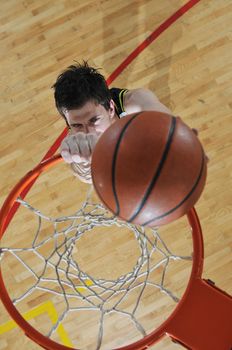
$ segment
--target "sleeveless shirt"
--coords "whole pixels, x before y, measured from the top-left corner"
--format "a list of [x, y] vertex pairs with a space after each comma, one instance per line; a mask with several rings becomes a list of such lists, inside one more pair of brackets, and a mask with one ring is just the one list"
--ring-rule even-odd
[[112, 100], [113, 99], [115, 107], [115, 110], [118, 117], [121, 118], [127, 114], [124, 107], [124, 97], [126, 93], [129, 90], [125, 89], [116, 88], [111, 88], [110, 90]]

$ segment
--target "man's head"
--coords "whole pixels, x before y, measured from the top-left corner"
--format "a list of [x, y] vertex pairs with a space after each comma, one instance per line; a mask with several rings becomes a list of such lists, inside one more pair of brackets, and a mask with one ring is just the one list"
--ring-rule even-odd
[[64, 117], [69, 128], [74, 132], [82, 131], [88, 133], [103, 132], [110, 126], [115, 116], [114, 104], [104, 77], [94, 68], [89, 66], [87, 62], [83, 62], [83, 64], [78, 63], [67, 68], [68, 69], [58, 76], [57, 80], [53, 87], [55, 91], [54, 95], [56, 106], [60, 114]]

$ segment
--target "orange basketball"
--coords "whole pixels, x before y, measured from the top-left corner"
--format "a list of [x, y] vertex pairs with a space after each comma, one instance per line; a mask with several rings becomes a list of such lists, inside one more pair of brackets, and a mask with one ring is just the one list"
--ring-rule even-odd
[[198, 138], [192, 130], [180, 118], [157, 112], [150, 111], [133, 114], [120, 119], [107, 129], [100, 138], [94, 150], [92, 160], [92, 176], [94, 186], [101, 200], [112, 213], [126, 221], [145, 226], [158, 226], [169, 223], [187, 213], [199, 198], [205, 185], [207, 168], [204, 151]]

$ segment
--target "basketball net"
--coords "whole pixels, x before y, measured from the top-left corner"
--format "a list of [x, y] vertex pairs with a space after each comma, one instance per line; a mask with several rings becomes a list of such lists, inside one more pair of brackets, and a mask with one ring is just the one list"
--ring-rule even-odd
[[[41, 164], [31, 172], [15, 187], [2, 208], [1, 217], [0, 237], [2, 237], [7, 216], [16, 201], [24, 212], [23, 216], [13, 229], [14, 235], [8, 240], [4, 240], [0, 250], [1, 272], [0, 276], [1, 298], [8, 311], [29, 337], [46, 349], [64, 350], [69, 348], [80, 349], [145, 349], [167, 333], [173, 335], [173, 323], [176, 332], [172, 314], [177, 316], [176, 305], [183, 310], [183, 293], [188, 283], [187, 291], [184, 296], [185, 301], [198, 282], [199, 291], [203, 283], [201, 279], [203, 251], [199, 223], [193, 211], [187, 215], [192, 227], [178, 222], [180, 232], [168, 236], [153, 228], [144, 228], [119, 220], [94, 198], [93, 189], [89, 188], [85, 199], [79, 208], [69, 215], [61, 216], [52, 216], [41, 210], [37, 209], [35, 205], [19, 197], [20, 192], [48, 167], [61, 160], [57, 157]], [[121, 260], [114, 261], [109, 273], [105, 276], [104, 271], [113, 255], [113, 248], [120, 254], [124, 266], [133, 261], [130, 271], [123, 269], [122, 274], [115, 273]], [[228, 309], [232, 306], [230, 297], [223, 294], [218, 303], [218, 314], [224, 306], [226, 317], [222, 322], [224, 330], [231, 317]], [[190, 250], [188, 255], [177, 254], [178, 248], [174, 242], [183, 237], [190, 243]], [[105, 228], [106, 232], [105, 239], [99, 246], [96, 239]], [[84, 254], [81, 259], [81, 242], [86, 238], [90, 239], [84, 247]], [[29, 216], [33, 216], [37, 224], [31, 233], [31, 222]], [[179, 283], [182, 278], [187, 281], [181, 290]], [[48, 177], [53, 181], [61, 173], [58, 169], [56, 176]], [[166, 328], [158, 326], [168, 320]], [[36, 190], [36, 203], [40, 196]], [[187, 319], [192, 320], [188, 316], [189, 305], [187, 305]], [[210, 303], [206, 315], [212, 309]], [[67, 200], [70, 200], [70, 193], [67, 193]], [[190, 237], [193, 232], [193, 245]], [[188, 232], [181, 236], [183, 230]], [[200, 350], [208, 348], [203, 345]], [[20, 223], [23, 229], [19, 232]], [[50, 198], [55, 198], [52, 192]], [[99, 272], [98, 266], [103, 266]], [[27, 239], [23, 237], [25, 231]], [[224, 335], [218, 337], [223, 340]], [[191, 265], [193, 265], [190, 278]], [[206, 295], [206, 300], [211, 299]], [[197, 289], [195, 295], [199, 295]], [[226, 329], [226, 335], [230, 333]], [[88, 263], [94, 257], [93, 261]]]
[[[137, 319], [136, 312], [143, 300], [143, 291], [149, 286], [163, 293], [177, 303], [180, 299], [165, 287], [165, 278], [169, 263], [176, 260], [191, 260], [191, 257], [177, 256], [170, 251], [156, 229], [150, 229], [149, 236], [144, 228], [132, 225], [119, 220], [107, 211], [101, 204], [91, 203], [90, 198], [90, 192], [82, 206], [77, 212], [70, 216], [51, 218], [42, 213], [24, 200], [18, 198], [17, 202], [37, 216], [38, 220], [38, 226], [34, 233], [32, 246], [21, 248], [1, 248], [1, 261], [10, 254], [16, 258], [18, 263], [23, 265], [30, 275], [34, 277], [34, 282], [24, 293], [13, 300], [14, 305], [18, 305], [37, 290], [62, 297], [65, 309], [59, 316], [57, 321], [46, 334], [49, 338], [55, 333], [71, 312], [83, 312], [95, 310], [99, 312], [99, 323], [96, 344], [92, 344], [92, 349], [100, 349], [103, 343], [105, 320], [106, 316], [115, 313], [121, 318], [129, 318], [135, 329], [135, 334], [139, 333], [142, 338], [147, 335], [146, 328], [141, 321]], [[140, 255], [137, 262], [132, 271], [113, 280], [97, 279], [83, 271], [73, 257], [73, 252], [79, 239], [85, 234], [97, 227], [107, 227], [115, 225], [119, 228], [126, 227], [132, 231], [140, 249]], [[50, 236], [45, 239], [40, 239], [42, 223], [43, 220], [50, 222], [53, 227]], [[39, 275], [29, 262], [34, 256], [38, 257], [43, 265], [43, 270]], [[149, 277], [161, 266], [163, 270], [160, 281], [156, 283]], [[128, 310], [123, 307], [127, 300], [131, 298], [130, 294], [133, 290], [137, 290], [137, 296]], [[43, 246], [47, 247], [50, 242], [52, 248], [46, 258], [42, 254]], [[158, 262], [152, 263], [153, 254], [159, 254]], [[66, 228], [59, 230], [60, 223], [66, 223]], [[19, 255], [27, 255], [27, 261]], [[46, 282], [54, 287], [45, 287]], [[50, 277], [46, 276], [48, 268]], [[74, 307], [75, 302], [79, 305]], [[116, 340], [115, 345], [120, 341]]]

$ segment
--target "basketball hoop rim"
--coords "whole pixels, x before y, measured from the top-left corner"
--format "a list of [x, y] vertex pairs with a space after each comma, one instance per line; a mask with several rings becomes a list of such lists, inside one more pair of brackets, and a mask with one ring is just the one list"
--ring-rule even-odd
[[[115, 349], [116, 350], [139, 350], [146, 349], [164, 336], [168, 325], [178, 312], [185, 300], [196, 279], [201, 279], [203, 267], [204, 253], [203, 239], [201, 227], [196, 210], [192, 208], [187, 215], [190, 226], [192, 230], [193, 246], [193, 257], [191, 274], [185, 291], [181, 299], [167, 320], [151, 333], [142, 339], [129, 345]], [[0, 265], [0, 297], [6, 309], [10, 315], [27, 336], [44, 348], [48, 350], [70, 350], [71, 348], [57, 343], [48, 338], [40, 333], [29, 324], [21, 315], [13, 304], [5, 286]], [[42, 162], [24, 176], [16, 185], [9, 194], [4, 203], [0, 212], [0, 240], [3, 236], [5, 231], [5, 223], [12, 207], [23, 190], [29, 185], [43, 172], [58, 163], [62, 161], [62, 156], [58, 154]]]

